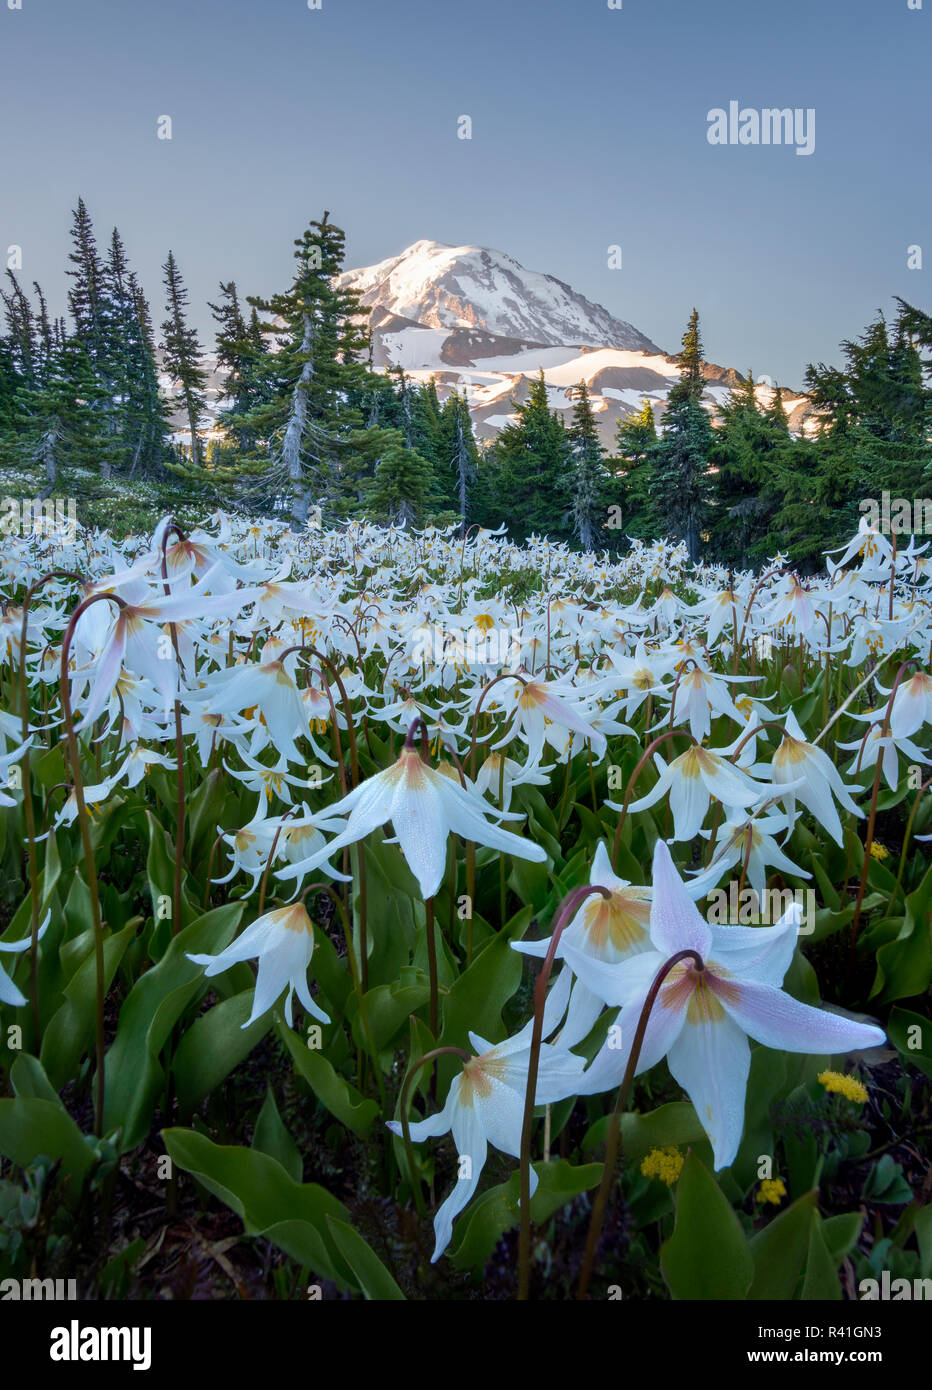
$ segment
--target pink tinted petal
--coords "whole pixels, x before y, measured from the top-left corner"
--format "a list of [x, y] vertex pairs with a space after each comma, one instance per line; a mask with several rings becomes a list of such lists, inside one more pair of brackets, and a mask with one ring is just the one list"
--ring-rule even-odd
[[831, 1055], [878, 1046], [886, 1040], [883, 1030], [873, 1025], [863, 1024], [802, 1003], [774, 987], [743, 980], [720, 995], [723, 1006], [749, 1036], [769, 1047], [794, 1052]]

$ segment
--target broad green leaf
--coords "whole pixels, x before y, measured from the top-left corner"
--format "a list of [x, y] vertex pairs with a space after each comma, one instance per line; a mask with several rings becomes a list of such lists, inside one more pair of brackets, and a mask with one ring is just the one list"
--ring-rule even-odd
[[253, 987], [218, 1003], [189, 1027], [179, 1043], [172, 1065], [172, 1072], [175, 1078], [178, 1102], [182, 1111], [190, 1112], [207, 1096], [216, 1089], [267, 1033], [273, 1021], [270, 1011], [262, 1015], [247, 1027], [243, 1027], [251, 1013], [255, 992]]
[[[68, 1081], [76, 1078], [84, 1051], [92, 1049], [96, 1023], [97, 991], [96, 952], [91, 950], [64, 989], [64, 1001], [46, 1026], [43, 1034], [40, 1058], [56, 1090], [60, 1090]], [[109, 990], [120, 962], [142, 919], [136, 917], [116, 935], [107, 935], [103, 944], [104, 972], [104, 993]]]
[[818, 1198], [818, 1191], [814, 1189], [796, 1201], [750, 1239], [750, 1248], [754, 1263], [754, 1279], [746, 1297], [750, 1300], [791, 1300], [807, 1259], [811, 1222]]
[[379, 1112], [379, 1105], [374, 1100], [363, 1098], [354, 1087], [336, 1072], [333, 1066], [320, 1050], [309, 1048], [301, 1037], [283, 1024], [279, 1024], [278, 1033], [293, 1058], [298, 1074], [306, 1081], [322, 1104], [338, 1119], [356, 1134], [363, 1138], [367, 1136]]
[[328, 1214], [326, 1220], [333, 1239], [344, 1258], [352, 1270], [359, 1286], [367, 1300], [390, 1301], [405, 1301], [403, 1293], [385, 1266], [368, 1244], [352, 1227]]
[[855, 1247], [864, 1221], [864, 1210], [843, 1214], [823, 1219], [821, 1228], [824, 1240], [837, 1268]]
[[56, 1104], [60, 1104], [60, 1098], [56, 1089], [49, 1079], [40, 1061], [26, 1053], [20, 1053], [10, 1068], [10, 1082], [17, 1097], [23, 1098], [32, 1097], [51, 1101]]
[[902, 929], [897, 939], [880, 947], [876, 953], [877, 973], [870, 997], [879, 996], [879, 1002], [888, 1002], [923, 994], [932, 980], [932, 866], [930, 866], [916, 890], [906, 898], [906, 912]]
[[818, 1213], [814, 1211], [810, 1228], [805, 1276], [801, 1295], [802, 1301], [841, 1301], [842, 1293], [837, 1271], [838, 1263], [828, 1249], [821, 1228], [821, 1221]]
[[299, 1151], [280, 1116], [271, 1085], [267, 1092], [255, 1126], [252, 1147], [277, 1160], [293, 1180], [300, 1183], [303, 1179], [303, 1162]]
[[904, 1061], [914, 1066], [928, 1077], [932, 1079], [932, 1021], [912, 1011], [895, 1006], [891, 1011], [887, 1024], [887, 1032], [890, 1039], [902, 1055]]
[[[622, 1116], [622, 1137], [621, 1152], [623, 1161], [638, 1164], [652, 1149], [673, 1146], [682, 1148], [708, 1145], [707, 1136], [690, 1102], [670, 1102], [647, 1114], [627, 1113]], [[608, 1123], [607, 1115], [594, 1124], [585, 1135], [582, 1144], [583, 1152], [596, 1154], [604, 1144]]]
[[315, 1273], [333, 1280], [343, 1289], [359, 1287], [355, 1274], [337, 1246], [326, 1220], [328, 1215], [349, 1224], [349, 1211], [319, 1184], [294, 1182], [279, 1162], [258, 1150], [234, 1146], [220, 1146], [194, 1131], [177, 1128], [163, 1130], [163, 1139], [170, 1157], [179, 1167], [193, 1174], [205, 1188], [239, 1215], [249, 1235], [265, 1237]]
[[81, 1131], [59, 1101], [34, 1097], [18, 1097], [14, 1099], [0, 1099], [0, 1152], [17, 1166], [28, 1167], [40, 1154], [61, 1161], [64, 1173], [82, 1180], [94, 1162], [93, 1150], [86, 1144]]
[[920, 1253], [920, 1269], [921, 1277], [926, 1278], [932, 1277], [932, 1205], [927, 1205], [918, 1212], [915, 1219], [915, 1230]]
[[[506, 1183], [495, 1186], [473, 1201], [457, 1222], [448, 1252], [451, 1263], [458, 1269], [480, 1271], [484, 1267], [502, 1236], [520, 1223], [520, 1171], [516, 1170]], [[539, 1225], [580, 1194], [596, 1186], [602, 1176], [602, 1163], [595, 1163], [576, 1167], [562, 1159], [533, 1165], [539, 1179], [538, 1187], [531, 1201], [531, 1221]]]
[[677, 1186], [674, 1232], [661, 1248], [661, 1271], [674, 1299], [731, 1300], [745, 1299], [754, 1275], [754, 1263], [748, 1243], [736, 1214], [712, 1175], [694, 1154], [689, 1153]]
[[216, 954], [231, 941], [244, 908], [240, 902], [221, 906], [201, 916], [173, 938], [161, 960], [138, 979], [121, 1007], [116, 1036], [105, 1060], [105, 1129], [121, 1129], [120, 1146], [123, 1153], [135, 1147], [147, 1133], [159, 1087], [165, 1082], [159, 1055], [186, 1006], [206, 987], [202, 968], [187, 959], [187, 953]]

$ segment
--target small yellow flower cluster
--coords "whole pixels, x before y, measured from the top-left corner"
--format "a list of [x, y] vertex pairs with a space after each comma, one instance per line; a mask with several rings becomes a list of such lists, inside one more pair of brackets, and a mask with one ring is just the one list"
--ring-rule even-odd
[[870, 846], [870, 854], [876, 860], [881, 861], [889, 857], [889, 849], [873, 839]]
[[786, 1194], [786, 1189], [782, 1179], [766, 1179], [761, 1181], [760, 1187], [756, 1195], [756, 1201], [760, 1204], [768, 1203], [779, 1206], [781, 1200]]
[[684, 1160], [678, 1148], [674, 1146], [652, 1149], [643, 1160], [641, 1164], [641, 1173], [648, 1178], [656, 1178], [670, 1186], [676, 1183], [682, 1171]]
[[830, 1070], [826, 1070], [818, 1075], [818, 1080], [825, 1088], [827, 1092], [837, 1093], [854, 1102], [862, 1104], [868, 1100], [868, 1092], [864, 1085], [854, 1077]]

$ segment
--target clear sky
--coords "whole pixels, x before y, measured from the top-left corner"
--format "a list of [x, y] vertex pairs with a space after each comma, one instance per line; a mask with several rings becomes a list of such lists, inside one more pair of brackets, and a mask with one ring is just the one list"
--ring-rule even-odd
[[[23, 246], [23, 280], [40, 279], [55, 310], [63, 308], [70, 209], [83, 194], [103, 243], [116, 222], [161, 322], [161, 263], [172, 246], [191, 293], [193, 318], [206, 333], [219, 278], [235, 278], [242, 293], [269, 293], [288, 284], [293, 238], [326, 207], [347, 233], [348, 267], [384, 259], [419, 238], [493, 246], [558, 277], [675, 352], [690, 308], [699, 307], [708, 358], [798, 387], [807, 360], [838, 360], [838, 340], [854, 336], [896, 293], [929, 309], [932, 298], [932, 1], [864, 0], [624, 0], [620, 10], [601, 0], [324, 0], [317, 11], [304, 0], [0, 0], [0, 248]], [[815, 151], [807, 157], [786, 146], [709, 144], [707, 113], [734, 100], [748, 108], [815, 108]], [[925, 269], [906, 269], [910, 245], [923, 246]], [[157, 120], [172, 117], [172, 140], [157, 139]], [[472, 140], [456, 138], [461, 115], [472, 118]], [[608, 269], [608, 247], [622, 247], [622, 269]]]

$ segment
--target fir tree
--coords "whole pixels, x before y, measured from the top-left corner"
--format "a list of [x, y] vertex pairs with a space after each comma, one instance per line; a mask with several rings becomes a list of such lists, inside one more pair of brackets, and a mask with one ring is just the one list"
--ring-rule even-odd
[[[440, 413], [437, 450], [440, 456], [441, 487], [443, 502], [460, 516], [461, 533], [465, 531], [471, 511], [470, 496], [478, 474], [478, 453], [473, 433], [472, 422], [467, 399], [454, 390], [448, 397]], [[432, 403], [428, 397], [428, 410]]]
[[598, 434], [587, 383], [583, 379], [576, 388], [572, 422], [567, 434], [570, 444], [573, 531], [584, 551], [592, 550], [600, 541], [606, 502], [606, 473], [603, 462], [605, 453]]
[[188, 419], [191, 441], [191, 459], [193, 468], [197, 469], [201, 462], [200, 443], [197, 432], [198, 423], [205, 410], [206, 402], [204, 393], [207, 377], [202, 365], [203, 353], [196, 330], [188, 325], [186, 318], [188, 295], [172, 251], [170, 249], [163, 270], [167, 316], [162, 325], [164, 364], [167, 373], [179, 387], [183, 408]]
[[621, 508], [624, 533], [633, 538], [648, 539], [656, 533], [654, 506], [651, 488], [654, 450], [658, 438], [652, 402], [646, 397], [640, 409], [619, 419], [616, 429], [616, 456], [608, 461], [613, 479], [611, 498]]
[[652, 451], [652, 496], [664, 535], [685, 540], [691, 560], [698, 559], [711, 500], [708, 458], [712, 443], [712, 430], [701, 400], [704, 383], [701, 371], [702, 351], [698, 314], [694, 308], [683, 338], [683, 350], [679, 359], [682, 369], [681, 378], [670, 391], [663, 421], [663, 435]]
[[368, 345], [360, 320], [359, 295], [335, 282], [343, 266], [345, 234], [324, 215], [295, 242], [296, 271], [290, 289], [267, 300], [252, 297], [249, 302], [262, 313], [274, 315], [285, 324], [263, 323], [262, 332], [279, 340], [278, 351], [266, 350], [256, 368], [263, 398], [241, 421], [242, 427], [253, 432], [258, 442], [245, 464], [254, 477], [252, 497], [264, 497], [275, 507], [287, 507], [297, 528], [304, 526], [313, 497], [338, 508], [342, 489], [341, 464], [351, 453], [351, 437], [363, 422], [360, 410], [351, 400], [365, 379], [367, 370], [360, 360]]
[[512, 402], [518, 419], [500, 432], [494, 448], [500, 486], [499, 517], [507, 521], [510, 534], [520, 542], [533, 533], [565, 540], [572, 534], [571, 507], [568, 467], [569, 446], [564, 425], [556, 412], [550, 410], [546, 384], [542, 372], [531, 384], [527, 402]]

